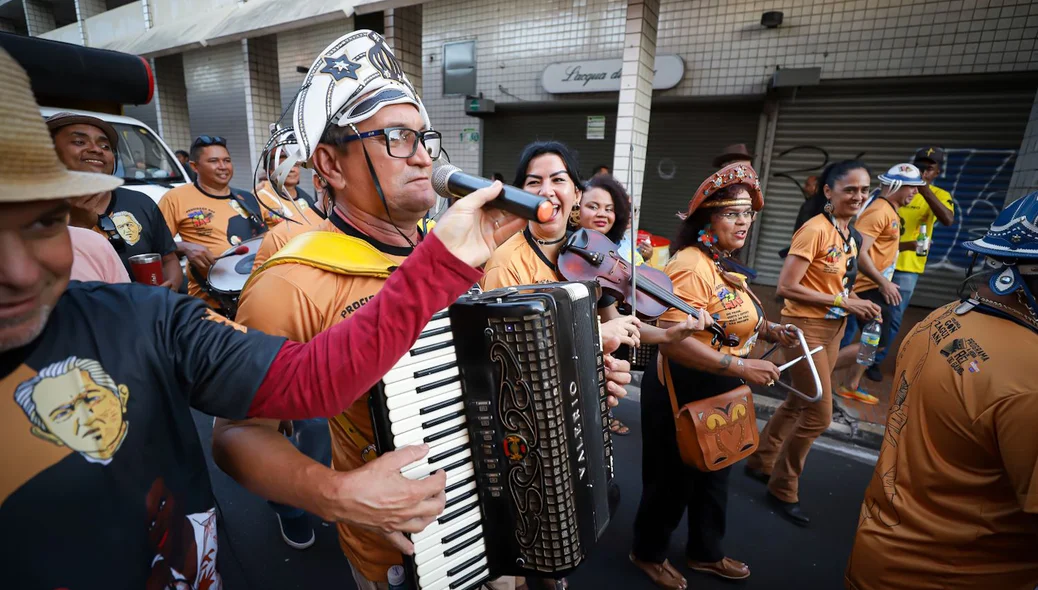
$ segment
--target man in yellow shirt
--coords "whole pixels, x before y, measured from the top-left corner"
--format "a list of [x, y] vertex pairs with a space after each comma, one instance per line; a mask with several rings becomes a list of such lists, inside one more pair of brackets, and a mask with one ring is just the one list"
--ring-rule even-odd
[[925, 224], [926, 238], [930, 243], [936, 221], [948, 227], [954, 223], [954, 197], [947, 191], [933, 184], [940, 174], [947, 157], [942, 147], [928, 146], [917, 151], [912, 162], [919, 170], [926, 185], [918, 187], [918, 194], [906, 205], [899, 208], [901, 231], [899, 250], [892, 282], [898, 286], [901, 302], [891, 310], [889, 339], [886, 340], [886, 346], [877, 352], [874, 364], [866, 371], [865, 376], [874, 381], [881, 381], [882, 377], [879, 368], [890, 350], [890, 345], [896, 339], [904, 313], [908, 306], [920, 276], [924, 271], [929, 247], [922, 253], [917, 253], [917, 245], [921, 229]]

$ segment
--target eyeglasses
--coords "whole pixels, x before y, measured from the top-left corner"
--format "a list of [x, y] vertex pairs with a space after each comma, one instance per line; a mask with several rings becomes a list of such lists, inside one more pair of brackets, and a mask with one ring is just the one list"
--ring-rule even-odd
[[719, 216], [727, 221], [734, 222], [741, 218], [749, 221], [753, 221], [756, 215], [756, 211], [748, 210], [750, 211], [720, 213]]
[[193, 142], [192, 147], [202, 147], [216, 145], [226, 147], [226, 139], [220, 136], [199, 135]]
[[98, 225], [107, 235], [110, 243], [117, 252], [124, 252], [126, 249], [126, 243], [122, 236], [120, 235], [114, 222], [111, 218], [105, 215], [101, 215], [98, 219]]
[[411, 158], [416, 154], [419, 143], [424, 147], [433, 160], [438, 159], [441, 153], [442, 141], [442, 134], [434, 130], [418, 131], [402, 127], [387, 128], [364, 132], [343, 138], [339, 143], [344, 144], [355, 140], [383, 136], [388, 154], [392, 157], [403, 159]]

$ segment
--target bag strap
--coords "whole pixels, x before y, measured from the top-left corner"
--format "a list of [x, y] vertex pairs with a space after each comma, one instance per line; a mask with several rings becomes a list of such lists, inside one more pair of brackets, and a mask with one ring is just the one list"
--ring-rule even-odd
[[291, 263], [302, 264], [337, 274], [385, 278], [399, 265], [364, 240], [329, 231], [311, 231], [296, 236], [252, 273], [244, 286], [243, 291], [265, 270], [274, 266]]
[[663, 382], [668, 392], [674, 417], [678, 416], [679, 410], [668, 360], [663, 354], [658, 354], [657, 371]]
[[373, 443], [369, 442], [344, 413], [340, 413], [334, 416], [334, 420], [343, 428], [347, 435], [357, 447], [361, 449], [361, 457], [364, 462], [369, 462], [378, 457]]

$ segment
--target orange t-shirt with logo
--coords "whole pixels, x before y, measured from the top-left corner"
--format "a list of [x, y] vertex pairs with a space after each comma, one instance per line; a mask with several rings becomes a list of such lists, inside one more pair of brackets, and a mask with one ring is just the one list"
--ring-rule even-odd
[[499, 288], [533, 284], [558, 282], [560, 280], [553, 263], [546, 259], [537, 247], [528, 231], [522, 231], [511, 237], [496, 250], [486, 264], [484, 277], [480, 282], [480, 287], [485, 291]]
[[[312, 208], [307, 200], [300, 195], [295, 199], [285, 199], [279, 196], [268, 181], [264, 181], [255, 187], [255, 194], [258, 201], [260, 201], [264, 221], [270, 229], [289, 221], [297, 221], [301, 224], [312, 226], [316, 225], [324, 219]], [[271, 212], [271, 208], [278, 212], [277, 216]]]
[[846, 574], [847, 587], [853, 590], [884, 590], [894, 588], [957, 590], [1033, 590], [1038, 584], [1038, 438], [1034, 432], [1038, 419], [1038, 383], [1033, 370], [1038, 334], [1024, 326], [977, 311], [956, 315], [956, 302], [939, 308], [919, 323], [905, 339], [898, 355], [885, 439], [861, 508], [857, 534]]
[[[159, 202], [159, 208], [171, 234], [175, 236], [179, 233], [181, 240], [205, 246], [213, 256], [219, 256], [229, 249], [259, 235], [250, 222], [247, 211], [232, 197], [215, 197], [203, 193], [192, 183], [169, 190]], [[204, 294], [189, 264], [188, 277], [188, 291], [190, 295], [201, 298], [214, 307], [219, 305]]]
[[[892, 280], [898, 255], [900, 236], [900, 223], [898, 211], [893, 205], [884, 199], [878, 197], [865, 211], [854, 225], [859, 232], [875, 239], [868, 253], [874, 265], [887, 280]], [[863, 273], [859, 272], [854, 288], [855, 293], [877, 288], [877, 283]]]
[[[857, 246], [848, 234], [846, 243], [826, 215], [820, 214], [810, 219], [794, 234], [788, 256], [795, 256], [805, 259], [810, 263], [801, 281], [803, 286], [818, 292], [834, 296], [841, 293], [847, 298], [849, 291], [846, 286], [846, 275], [848, 260], [857, 256]], [[782, 314], [791, 317], [838, 319], [847, 315], [847, 310], [837, 307], [802, 303], [786, 298]]]
[[[376, 295], [386, 279], [337, 274], [301, 264], [273, 265], [254, 278], [242, 294], [235, 321], [254, 329], [306, 343], [321, 332], [348, 318]], [[388, 568], [402, 564], [402, 555], [388, 543], [381, 534], [365, 528], [353, 526], [341, 522], [337, 524], [341, 548], [355, 568], [368, 580], [386, 582]], [[351, 471], [364, 465], [359, 448], [335, 419], [329, 419], [332, 444], [332, 467], [339, 471]], [[367, 394], [343, 412], [369, 443], [374, 441]], [[369, 239], [368, 241], [392, 260], [401, 263], [409, 249], [390, 246]], [[340, 232], [331, 221], [326, 219], [315, 227], [314, 231]]]
[[[709, 256], [699, 248], [694, 246], [682, 249], [673, 256], [665, 267], [665, 271], [672, 281], [674, 294], [696, 309], [704, 309], [712, 315], [717, 315], [726, 332], [737, 335], [743, 344], [736, 348], [724, 346], [714, 342], [715, 335], [706, 330], [697, 332], [692, 336], [722, 353], [743, 357], [748, 355], [757, 341], [758, 331], [763, 318], [749, 294], [744, 290], [733, 286], [724, 279]], [[664, 321], [681, 322], [687, 318], [687, 313], [672, 307], [659, 318]]]

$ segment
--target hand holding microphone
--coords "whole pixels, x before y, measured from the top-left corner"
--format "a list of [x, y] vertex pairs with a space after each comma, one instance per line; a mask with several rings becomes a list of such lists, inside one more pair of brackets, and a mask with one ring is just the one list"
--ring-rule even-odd
[[[547, 199], [511, 186], [503, 185], [500, 192], [485, 205], [503, 210], [528, 220], [541, 223], [549, 221], [555, 213], [555, 206]], [[464, 173], [459, 168], [441, 160], [437, 160], [433, 166], [432, 186], [439, 196], [449, 199], [464, 197], [476, 191], [493, 185], [494, 181]]]

